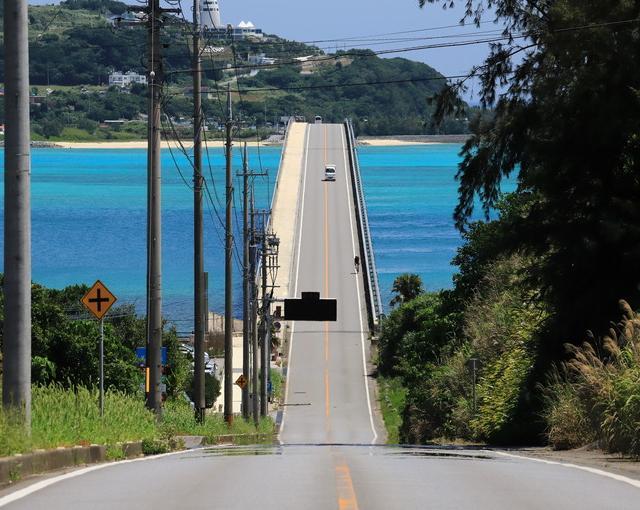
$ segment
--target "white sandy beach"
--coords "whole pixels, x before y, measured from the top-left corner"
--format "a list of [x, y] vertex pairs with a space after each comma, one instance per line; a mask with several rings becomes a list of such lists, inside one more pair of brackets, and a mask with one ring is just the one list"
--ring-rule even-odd
[[[67, 149], [147, 149], [147, 141], [109, 141], [107, 142], [54, 142], [55, 147]], [[179, 148], [178, 142], [170, 142], [162, 141], [162, 148]], [[207, 147], [220, 148], [224, 146], [221, 140], [207, 142]], [[258, 145], [256, 141], [248, 141], [247, 144], [250, 148]], [[187, 148], [191, 148], [193, 142], [183, 142], [183, 146]], [[261, 143], [260, 146], [270, 146], [279, 144], [265, 143]], [[243, 142], [235, 141], [234, 146], [239, 147]]]
[[402, 146], [417, 145], [431, 145], [440, 144], [443, 142], [421, 141], [413, 141], [393, 139], [368, 139], [358, 139], [358, 144], [363, 146], [382, 147]]
[[[104, 142], [54, 142], [55, 147], [66, 149], [147, 149], [147, 141], [106, 141]], [[364, 139], [357, 140], [359, 144], [364, 146], [381, 147], [440, 144], [441, 142], [411, 140], [389, 139]], [[223, 141], [219, 140], [207, 142], [208, 146], [214, 148], [220, 148], [224, 146]], [[175, 142], [162, 141], [162, 148], [179, 148], [178, 144]], [[258, 145], [255, 140], [246, 142], [249, 147], [254, 147]], [[261, 143], [260, 146], [277, 146], [282, 144], [266, 143]], [[191, 148], [192, 142], [183, 142], [183, 146], [187, 148]], [[234, 146], [238, 147], [245, 142], [235, 141]]]

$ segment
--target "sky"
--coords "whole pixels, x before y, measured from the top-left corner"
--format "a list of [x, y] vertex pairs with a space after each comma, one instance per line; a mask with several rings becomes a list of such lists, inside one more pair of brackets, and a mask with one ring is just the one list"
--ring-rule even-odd
[[[482, 32], [498, 29], [489, 13], [479, 30], [473, 26], [459, 27], [463, 1], [457, 0], [455, 8], [443, 10], [440, 4], [429, 4], [420, 10], [417, 0], [392, 0], [384, 3], [379, 0], [219, 0], [222, 22], [236, 25], [242, 21], [251, 21], [264, 32], [299, 41], [321, 41], [368, 36], [367, 40], [317, 42], [317, 46], [331, 52], [336, 48], [367, 47], [376, 50], [396, 49], [477, 37], [485, 38]], [[448, 48], [432, 49], [390, 54], [426, 63], [446, 76], [466, 74], [473, 65], [481, 63], [488, 52], [487, 44]], [[392, 43], [387, 41], [371, 41], [373, 35], [373, 39], [403, 38], [407, 40]], [[465, 98], [474, 104], [477, 97], [472, 89]], [[41, 4], [59, 3], [51, 0], [31, 0], [30, 3]], [[383, 34], [406, 31], [416, 32], [390, 36]], [[190, 5], [189, 0], [182, 0], [183, 7]], [[190, 7], [184, 16], [191, 18]]]

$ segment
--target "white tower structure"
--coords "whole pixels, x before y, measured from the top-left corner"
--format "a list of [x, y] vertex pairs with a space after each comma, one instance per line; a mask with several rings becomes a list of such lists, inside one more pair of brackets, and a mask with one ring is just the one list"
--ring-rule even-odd
[[224, 28], [222, 26], [220, 14], [219, 4], [218, 0], [201, 0], [201, 24], [203, 29], [208, 30]]

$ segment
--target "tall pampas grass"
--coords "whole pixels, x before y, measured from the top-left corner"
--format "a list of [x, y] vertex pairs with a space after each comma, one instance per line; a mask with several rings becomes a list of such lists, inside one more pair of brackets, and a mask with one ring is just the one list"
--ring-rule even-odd
[[566, 345], [570, 359], [559, 367], [546, 389], [547, 399], [546, 415], [550, 443], [557, 448], [577, 447], [595, 440], [606, 450], [640, 457], [640, 316], [634, 312], [626, 301], [620, 300], [622, 318], [619, 323], [613, 324], [605, 336], [597, 341], [593, 336], [581, 345]]

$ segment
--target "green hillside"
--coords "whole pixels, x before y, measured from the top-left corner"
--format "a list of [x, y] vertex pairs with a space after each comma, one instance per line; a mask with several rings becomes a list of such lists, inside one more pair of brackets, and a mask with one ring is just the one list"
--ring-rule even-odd
[[[360, 133], [378, 135], [432, 133], [431, 109], [427, 100], [445, 84], [442, 75], [427, 65], [400, 58], [380, 59], [371, 51], [349, 51], [327, 56], [319, 48], [269, 35], [262, 40], [228, 41], [205, 41], [208, 47], [224, 47], [223, 55], [213, 58], [204, 53], [204, 106], [208, 123], [214, 126], [222, 121], [217, 90], [230, 84], [245, 131], [261, 127], [265, 136], [281, 116], [296, 115], [311, 117], [319, 114], [331, 122], [351, 117]], [[141, 24], [129, 23], [116, 27], [111, 20], [116, 15], [134, 17], [125, 4], [111, 0], [67, 0], [56, 6], [30, 6], [30, 77], [34, 98], [32, 108], [34, 135], [49, 139], [140, 138], [144, 136], [144, 114], [146, 110], [146, 87], [138, 86], [128, 89], [108, 88], [109, 74], [115, 71], [145, 74], [146, 30]], [[163, 54], [166, 74], [165, 113], [175, 120], [181, 134], [187, 135], [190, 129], [186, 120], [192, 112], [189, 67], [190, 26], [179, 17], [168, 17], [163, 30]], [[446, 133], [466, 133], [466, 121], [449, 120], [439, 131]], [[249, 56], [263, 55], [276, 59], [275, 65], [261, 66], [250, 62]], [[103, 121], [120, 119], [127, 121], [114, 126], [106, 127]], [[0, 65], [0, 81], [4, 81], [4, 61]], [[305, 62], [295, 61], [296, 56], [309, 58]]]

